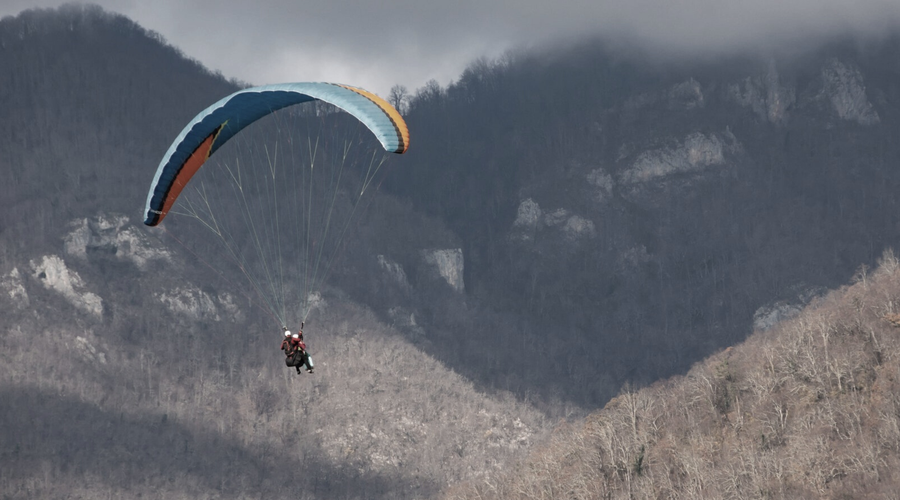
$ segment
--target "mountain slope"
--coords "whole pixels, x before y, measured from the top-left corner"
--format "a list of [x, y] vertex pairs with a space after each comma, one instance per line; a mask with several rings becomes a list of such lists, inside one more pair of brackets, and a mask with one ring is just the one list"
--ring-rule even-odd
[[[895, 37], [868, 45], [842, 41], [790, 58], [750, 56], [714, 61], [654, 65], [592, 44], [554, 52], [513, 54], [498, 62], [478, 61], [448, 89], [429, 84], [408, 105], [414, 146], [353, 227], [341, 264], [319, 296], [307, 333], [319, 374], [296, 376], [280, 364], [277, 328], [243, 297], [239, 276], [217, 275], [166, 233], [142, 227], [139, 211], [159, 156], [190, 116], [240, 86], [211, 73], [128, 20], [92, 7], [29, 12], [0, 22], [0, 168], [9, 174], [0, 194], [0, 306], [0, 391], [10, 404], [0, 410], [0, 482], [13, 498], [80, 496], [410, 498], [437, 495], [448, 484], [476, 478], [502, 492], [559, 487], [566, 482], [522, 472], [521, 482], [496, 472], [541, 437], [546, 415], [568, 417], [609, 401], [625, 383], [648, 385], [785, 318], [898, 242], [895, 222], [900, 94]], [[527, 466], [587, 478], [578, 494], [631, 491], [721, 492], [701, 479], [723, 477], [711, 457], [733, 457], [715, 443], [734, 430], [737, 403], [761, 412], [731, 444], [767, 464], [761, 473], [731, 461], [734, 489], [784, 495], [826, 495], [836, 479], [853, 495], [856, 479], [892, 478], [893, 447], [872, 457], [872, 435], [857, 432], [861, 446], [833, 456], [814, 455], [853, 432], [853, 418], [836, 414], [838, 404], [878, 392], [867, 365], [880, 354], [840, 327], [828, 341], [847, 350], [822, 356], [807, 329], [775, 370], [782, 379], [773, 400], [743, 382], [754, 369], [721, 356], [681, 391], [690, 406], [632, 391], [608, 407], [637, 419], [639, 393], [650, 408], [641, 418], [651, 422], [701, 408], [692, 426], [648, 430], [635, 420], [604, 427], [594, 419], [560, 431], [550, 450], [582, 450], [564, 439], [588, 442], [589, 458], [533, 459]], [[835, 477], [783, 478], [799, 455], [783, 432], [789, 421], [774, 405], [815, 416], [791, 428], [798, 443], [805, 442], [803, 423], [837, 422], [812, 455]], [[856, 423], [880, 414], [890, 439], [891, 406], [875, 406]], [[889, 345], [884, 324], [869, 321], [875, 343]], [[811, 382], [793, 366], [829, 369]], [[676, 454], [671, 441], [696, 439], [694, 449]], [[808, 399], [823, 387], [825, 404]], [[594, 443], [600, 433], [614, 444]]]
[[[216, 255], [200, 258], [176, 242], [177, 230], [149, 230], [139, 220], [145, 194], [161, 154], [192, 115], [236, 88], [125, 18], [92, 7], [68, 6], [57, 10], [31, 11], [0, 21], [0, 168], [10, 176], [1, 189], [0, 204], [7, 214], [0, 225], [0, 378], [0, 489], [7, 497], [226, 498], [421, 498], [435, 495], [445, 485], [502, 466], [543, 432], [543, 417], [502, 390], [488, 396], [411, 343], [378, 316], [334, 286], [320, 290], [305, 333], [317, 366], [315, 375], [297, 375], [283, 365], [278, 327], [243, 294], [241, 276], [213, 273], [204, 264]], [[383, 278], [376, 252], [389, 250], [419, 258], [420, 247], [394, 242], [376, 224], [400, 224], [440, 249], [452, 236], [396, 199], [375, 195], [361, 225], [335, 276], [347, 281], [369, 265]], [[381, 290], [402, 296], [397, 286], [381, 285]]]
[[900, 487], [900, 327], [897, 298], [900, 294], [900, 261], [888, 251], [875, 271], [860, 274], [853, 285], [841, 288], [807, 307], [799, 316], [698, 363], [687, 374], [638, 390], [626, 390], [584, 421], [561, 426], [517, 468], [485, 481], [473, 482], [450, 491], [444, 498], [528, 499], [561, 496], [574, 499], [627, 498], [893, 498]]
[[3, 142], [2, 168], [9, 174], [3, 186], [0, 209], [9, 215], [0, 226], [0, 236], [5, 242], [20, 241], [35, 244], [44, 231], [20, 231], [27, 226], [61, 231], [70, 218], [94, 215], [101, 209], [136, 215], [154, 169], [154, 158], [164, 152], [181, 126], [211, 101], [236, 90], [237, 86], [182, 56], [176, 49], [163, 43], [159, 35], [147, 31], [127, 19], [92, 6], [67, 5], [58, 10], [32, 10], [0, 20], [0, 66], [5, 69], [0, 77], [0, 103], [4, 112], [0, 126]]
[[[588, 406], [603, 404], [626, 381], [644, 384], [686, 370], [696, 361], [747, 336], [777, 310], [795, 310], [821, 289], [841, 286], [862, 263], [871, 266], [883, 249], [898, 246], [896, 191], [900, 188], [900, 69], [896, 57], [900, 36], [875, 40], [838, 40], [787, 56], [751, 53], [705, 60], [647, 61], [594, 42], [555, 50], [515, 53], [496, 61], [478, 61], [445, 90], [434, 84], [420, 90], [410, 103], [408, 122], [420, 134], [409, 154], [417, 168], [389, 180], [392, 190], [445, 223], [461, 238], [465, 256], [465, 280], [469, 301], [506, 314], [508, 326], [495, 329], [489, 318], [451, 323], [472, 356], [451, 357], [449, 348], [434, 351], [463, 366], [469, 376], [490, 385], [497, 370], [513, 374], [520, 393], [532, 391]], [[482, 336], [484, 322], [494, 334]]]

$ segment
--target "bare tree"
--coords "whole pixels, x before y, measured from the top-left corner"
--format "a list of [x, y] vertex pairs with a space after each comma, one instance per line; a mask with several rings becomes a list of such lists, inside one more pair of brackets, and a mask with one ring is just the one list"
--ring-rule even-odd
[[397, 84], [390, 89], [388, 100], [392, 106], [398, 110], [402, 114], [406, 114], [411, 96], [407, 88], [403, 85]]

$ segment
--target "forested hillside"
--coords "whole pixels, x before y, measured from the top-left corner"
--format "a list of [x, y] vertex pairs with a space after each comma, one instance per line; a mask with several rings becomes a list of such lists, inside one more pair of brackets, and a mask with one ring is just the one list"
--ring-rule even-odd
[[[406, 175], [389, 178], [391, 189], [425, 212], [445, 221], [461, 238], [465, 256], [465, 284], [469, 303], [504, 314], [503, 328], [471, 311], [437, 355], [465, 368], [466, 375], [496, 385], [498, 371], [509, 375], [520, 393], [534, 391], [590, 406], [604, 403], [626, 381], [643, 384], [686, 370], [692, 363], [794, 312], [824, 289], [844, 284], [862, 264], [871, 267], [884, 249], [898, 244], [897, 195], [900, 179], [900, 64], [896, 58], [900, 37], [875, 40], [834, 39], [825, 44], [773, 54], [748, 53], [698, 61], [686, 57], [663, 61], [593, 43], [557, 50], [514, 52], [497, 61], [479, 60], [446, 89], [432, 83], [410, 97], [407, 120], [418, 135], [409, 155], [417, 166]], [[458, 356], [451, 355], [450, 343], [465, 343]]]
[[[885, 250], [899, 244], [896, 194], [900, 188], [900, 36], [873, 40], [839, 39], [784, 55], [749, 53], [711, 59], [663, 61], [598, 42], [510, 53], [499, 60], [478, 60], [447, 88], [433, 82], [412, 92], [398, 86], [389, 98], [403, 110], [412, 134], [410, 152], [386, 166], [347, 233], [326, 284], [308, 296], [307, 338], [318, 373], [296, 375], [285, 368], [278, 347], [281, 326], [261, 312], [238, 271], [210, 271], [225, 253], [211, 240], [182, 241], [194, 231], [174, 217], [156, 230], [141, 225], [141, 208], [158, 162], [185, 123], [208, 105], [245, 85], [211, 72], [125, 17], [74, 4], [55, 10], [34, 10], [0, 20], [0, 205], [0, 407], [0, 491], [12, 498], [61, 497], [224, 498], [425, 498], [447, 493], [461, 497], [616, 496], [856, 496], [889, 492], [897, 457], [892, 347], [896, 260], [888, 253], [877, 273], [868, 273]], [[516, 470], [508, 468], [564, 417], [570, 422]], [[318, 107], [312, 114], [332, 125], [342, 117]], [[857, 282], [841, 295], [824, 295], [854, 278]], [[572, 422], [609, 402], [604, 412]]]
[[492, 478], [456, 486], [444, 498], [459, 500], [482, 498], [503, 499], [716, 498], [895, 498], [900, 485], [900, 394], [900, 261], [889, 250], [874, 271], [857, 274], [853, 283], [814, 301], [797, 317], [698, 363], [686, 374], [642, 388], [627, 388], [603, 409], [582, 420], [557, 427], [549, 443], [538, 448], [518, 467]]
[[[432, 498], [446, 485], [502, 467], [544, 433], [545, 418], [505, 390], [483, 395], [470, 382], [421, 350], [383, 320], [387, 315], [355, 303], [337, 286], [320, 288], [306, 328], [307, 342], [317, 364], [316, 374], [297, 374], [284, 366], [279, 325], [263, 314], [248, 297], [241, 275], [210, 270], [219, 250], [212, 244], [182, 245], [183, 228], [173, 219], [167, 228], [150, 230], [140, 222], [146, 192], [162, 153], [193, 114], [239, 87], [204, 69], [129, 20], [94, 7], [70, 6], [57, 10], [31, 11], [0, 21], [0, 168], [6, 176], [0, 195], [0, 308], [0, 492], [4, 498]], [[386, 276], [377, 258], [380, 253], [421, 260], [421, 250], [453, 244], [453, 236], [439, 222], [412, 212], [407, 202], [375, 194], [359, 218], [330, 283], [350, 283], [364, 271]], [[446, 283], [426, 262], [413, 284], [423, 292]], [[398, 284], [381, 286], [383, 297], [402, 298], [412, 292]], [[385, 229], [396, 225], [420, 238], [398, 243]]]
[[0, 124], [3, 152], [1, 161], [7, 175], [0, 198], [0, 208], [7, 214], [0, 226], [3, 246], [8, 250], [24, 244], [49, 243], [42, 237], [57, 234], [71, 218], [95, 215], [100, 209], [138, 216], [148, 180], [152, 177], [153, 159], [161, 155], [182, 125], [211, 101], [238, 89], [236, 84], [210, 72], [161, 40], [160, 36], [142, 28], [126, 18], [104, 12], [98, 7], [67, 6], [57, 10], [32, 10], [0, 21], [0, 103], [4, 119]]

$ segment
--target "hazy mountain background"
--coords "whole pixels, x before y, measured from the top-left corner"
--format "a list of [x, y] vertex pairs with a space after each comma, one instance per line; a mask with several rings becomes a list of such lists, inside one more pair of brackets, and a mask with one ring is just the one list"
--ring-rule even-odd
[[448, 89], [425, 88], [409, 106], [409, 123], [419, 132], [418, 147], [410, 152], [417, 168], [389, 180], [394, 191], [427, 213], [443, 220], [463, 241], [468, 302], [490, 307], [519, 324], [486, 337], [477, 321], [456, 330], [471, 333], [469, 346], [453, 365], [478, 356], [469, 373], [477, 380], [496, 380], [487, 366], [501, 366], [532, 387], [589, 406], [603, 403], [626, 380], [643, 384], [687, 369], [695, 360], [747, 337], [755, 323], [764, 327], [825, 289], [845, 283], [861, 265], [871, 266], [884, 249], [895, 245], [897, 169], [898, 38], [868, 44], [842, 39], [805, 54], [749, 55], [709, 61], [660, 61], [591, 44], [564, 50], [517, 54], [496, 62], [478, 61]]
[[843, 38], [802, 53], [742, 54], [720, 59], [659, 61], [640, 53], [594, 43], [509, 54], [497, 61], [479, 60], [446, 89], [435, 83], [391, 96], [407, 116], [413, 143], [354, 226], [352, 239], [311, 317], [310, 344], [320, 366], [316, 376], [294, 376], [280, 364], [277, 327], [242, 300], [231, 279], [214, 275], [162, 231], [148, 230], [139, 221], [146, 191], [160, 157], [182, 126], [202, 108], [242, 86], [206, 69], [128, 19], [92, 7], [69, 6], [58, 10], [30, 11], [0, 21], [0, 166], [7, 179], [0, 188], [0, 248], [2, 408], [0, 488], [8, 498], [121, 496], [186, 497], [413, 498], [435, 496], [447, 485], [505, 470], [559, 421], [601, 407], [625, 385], [639, 386], [688, 370], [693, 363], [799, 312], [806, 303], [849, 280], [897, 243], [896, 203], [900, 88], [899, 37], [864, 42]]

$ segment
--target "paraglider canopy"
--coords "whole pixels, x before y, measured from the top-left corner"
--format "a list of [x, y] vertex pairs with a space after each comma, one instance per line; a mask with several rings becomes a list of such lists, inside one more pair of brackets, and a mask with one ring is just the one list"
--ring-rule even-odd
[[[354, 213], [365, 210], [360, 200], [373, 183], [387, 153], [403, 154], [409, 146], [409, 133], [403, 118], [386, 100], [359, 88], [338, 83], [281, 83], [244, 89], [225, 97], [199, 113], [181, 131], [161, 159], [148, 192], [144, 209], [144, 224], [158, 226], [181, 197], [175, 212], [199, 224], [190, 234], [202, 239], [196, 230], [204, 228], [222, 243], [224, 251], [206, 264], [212, 269], [231, 263], [251, 282], [251, 292], [283, 327], [289, 322], [290, 310], [300, 309], [297, 320], [305, 320], [309, 311], [308, 296], [321, 286], [342, 249]], [[322, 112], [316, 103], [325, 103], [350, 114]], [[362, 135], [324, 123], [341, 122], [361, 130]], [[351, 153], [359, 143], [372, 154], [362, 157]], [[371, 133], [379, 141], [381, 149], [372, 140], [360, 141]], [[220, 153], [201, 170], [214, 153]]]
[[[166, 232], [227, 281], [235, 269], [246, 277], [250, 287], [239, 290], [254, 304], [272, 315], [287, 335], [295, 335], [285, 326], [298, 319], [301, 327], [311, 308], [310, 296], [322, 286], [339, 257], [347, 247], [354, 213], [365, 212], [369, 204], [362, 201], [367, 192], [378, 189], [379, 172], [392, 153], [403, 154], [409, 146], [409, 133], [403, 118], [390, 104], [375, 95], [355, 87], [329, 83], [286, 83], [245, 89], [229, 95], [203, 110], [183, 128], [161, 159], [146, 198], [144, 221], [147, 226], [158, 226], [170, 212], [179, 216], [179, 224], [170, 224]], [[220, 252], [211, 252], [207, 240], [210, 236], [221, 244]], [[334, 107], [347, 113], [334, 113]]]
[[250, 88], [236, 92], [220, 100], [200, 113], [186, 125], [162, 158], [147, 196], [144, 224], [155, 227], [164, 219], [181, 192], [196, 172], [217, 149], [248, 125], [273, 112], [291, 105], [318, 100], [331, 104], [351, 114], [371, 130], [386, 151], [401, 154], [407, 150], [409, 142], [408, 128], [400, 114], [388, 103], [376, 95], [359, 88], [334, 83], [286, 83]]

